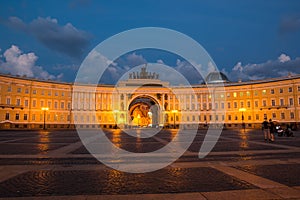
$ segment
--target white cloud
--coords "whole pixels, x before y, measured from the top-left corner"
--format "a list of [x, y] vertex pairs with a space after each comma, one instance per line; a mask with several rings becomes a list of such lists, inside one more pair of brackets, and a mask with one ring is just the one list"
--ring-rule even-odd
[[279, 61], [283, 63], [291, 60], [291, 58], [285, 54], [281, 54], [278, 58]]
[[222, 70], [228, 77], [231, 81], [237, 81], [238, 79], [245, 80], [256, 80], [270, 78], [286, 76], [289, 74], [300, 74], [300, 58], [291, 59], [288, 55], [284, 54], [282, 54], [275, 60], [270, 60], [263, 63], [255, 64], [248, 64], [244, 65], [243, 66], [241, 62], [239, 62], [228, 72], [224, 69]]
[[46, 71], [40, 66], [36, 66], [35, 64], [38, 58], [34, 53], [24, 53], [20, 50], [18, 46], [14, 45], [11, 46], [11, 47], [4, 52], [3, 56], [4, 60], [0, 60], [0, 72], [3, 73], [9, 73], [13, 75], [18, 75], [23, 76], [40, 78], [45, 79], [61, 79], [63, 75], [63, 74], [57, 75], [59, 76], [52, 75], [50, 74]]
[[164, 63], [162, 59], [160, 59], [156, 61], [158, 62], [157, 63], [161, 64], [165, 64]]

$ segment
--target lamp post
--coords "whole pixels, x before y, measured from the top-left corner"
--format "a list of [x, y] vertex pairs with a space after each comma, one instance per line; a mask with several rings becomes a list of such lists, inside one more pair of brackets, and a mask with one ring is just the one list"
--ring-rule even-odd
[[243, 113], [246, 111], [246, 108], [240, 108], [239, 111], [242, 112], [242, 126], [245, 131], [244, 117]]
[[41, 109], [44, 113], [44, 121], [43, 128], [45, 131], [46, 127], [46, 111], [50, 110], [49, 109], [48, 107], [42, 107]]
[[139, 121], [141, 117], [139, 113], [137, 116], [138, 122], [138, 128], [139, 126]]
[[176, 123], [175, 125], [176, 120], [175, 119], [176, 113], [178, 113], [178, 110], [174, 110], [170, 111], [173, 113], [173, 120], [174, 124], [173, 125], [175, 130], [175, 127]]
[[113, 111], [115, 118], [115, 124], [114, 128], [116, 129], [117, 128], [118, 120], [118, 116], [119, 110], [113, 110]]

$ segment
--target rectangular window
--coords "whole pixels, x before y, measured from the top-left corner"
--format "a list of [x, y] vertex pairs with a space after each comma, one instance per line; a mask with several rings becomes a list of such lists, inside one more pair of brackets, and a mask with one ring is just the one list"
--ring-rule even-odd
[[231, 121], [231, 115], [228, 115], [228, 120]]
[[254, 91], [254, 95], [257, 96], [258, 95], [258, 91]]
[[26, 114], [24, 114], [24, 118], [22, 119], [27, 120], [28, 119], [28, 115]]
[[51, 91], [48, 91], [48, 96], [51, 96]]
[[294, 104], [293, 98], [289, 98], [289, 105], [291, 106], [295, 105]]
[[50, 110], [51, 107], [51, 101], [48, 101], [48, 106]]
[[275, 93], [273, 88], [272, 90], [271, 88], [270, 93], [273, 94]]
[[243, 92], [240, 92], [240, 97], [243, 97]]
[[69, 111], [71, 108], [71, 104], [72, 103], [68, 102], [68, 107]]
[[33, 90], [33, 94], [36, 94], [38, 92], [35, 90]]
[[8, 86], [7, 92], [11, 92], [12, 90], [11, 86]]
[[284, 106], [284, 99], [280, 99], [280, 106]]
[[272, 118], [275, 119], [276, 119], [276, 113], [272, 113]]
[[283, 93], [283, 88], [280, 88], [279, 91], [281, 93]]
[[40, 101], [40, 106], [43, 107], [44, 107], [44, 101]]
[[[227, 103], [227, 106], [229, 110], [231, 108], [231, 105], [230, 102]], [[300, 102], [300, 98], [299, 98], [299, 102]], [[300, 103], [299, 103], [300, 104]]]
[[237, 97], [237, 93], [235, 91], [233, 94], [233, 97], [237, 98], [235, 97]]
[[251, 105], [250, 101], [247, 101], [247, 107], [250, 108], [251, 106]]
[[267, 114], [264, 114], [264, 119], [267, 119]]
[[64, 92], [61, 92], [61, 96], [65, 96]]
[[248, 120], [251, 120], [251, 116], [248, 116]]
[[61, 102], [61, 109], [64, 109], [64, 102]]
[[251, 95], [249, 91], [246, 92], [247, 97], [249, 97]]
[[16, 99], [16, 105], [19, 106], [20, 106], [21, 102], [20, 104], [20, 99]]
[[29, 89], [25, 89], [25, 94], [28, 94], [29, 93]]
[[258, 101], [255, 101], [255, 106], [257, 109], [258, 105]]
[[294, 117], [294, 112], [291, 112], [290, 115], [290, 119], [294, 119], [295, 115]]
[[54, 102], [54, 108], [57, 109], [58, 107], [58, 102]]
[[70, 115], [67, 115], [67, 121], [70, 121]]
[[259, 121], [259, 114], [257, 114], [255, 116], [257, 121], [258, 119]]
[[221, 103], [221, 108], [224, 109], [224, 102]]
[[289, 86], [288, 91], [291, 92], [293, 91], [291, 86], [290, 88]]
[[9, 105], [10, 105], [11, 101], [11, 99], [10, 98], [6, 98], [6, 104]]
[[24, 102], [25, 107], [28, 107], [28, 101], [27, 98]]
[[58, 92], [55, 92], [55, 96], [58, 96]]
[[35, 114], [32, 114], [32, 120], [35, 121]]
[[215, 109], [218, 109], [218, 103], [215, 103]]
[[266, 101], [267, 100], [263, 100], [262, 105], [263, 103], [264, 108], [265, 107], [267, 106]]
[[41, 92], [41, 95], [44, 95], [45, 93], [45, 91], [43, 89]]
[[[228, 91], [227, 96], [228, 97], [230, 97], [230, 93]], [[300, 87], [300, 86], [299, 85], [299, 87]], [[300, 91], [300, 90], [299, 89], [299, 91]]]
[[8, 113], [6, 113], [5, 118], [5, 120], [9, 120], [10, 116], [10, 114]]
[[32, 105], [32, 107], [36, 107], [36, 100], [33, 100]]
[[243, 108], [244, 108], [244, 102], [242, 100], [240, 103], [240, 107]]
[[281, 113], [281, 119], [285, 119], [285, 113]]
[[262, 90], [262, 94], [265, 95], [266, 95], [266, 90]]
[[18, 120], [19, 120], [19, 116], [20, 118], [19, 113], [16, 113], [15, 119]]
[[17, 88], [17, 93], [21, 93], [21, 88]]
[[271, 105], [274, 106], [275, 106], [275, 100], [273, 100], [275, 99], [271, 100]]
[[300, 92], [300, 86], [298, 86], [298, 92]]
[[237, 108], [237, 102], [234, 102], [234, 108]]

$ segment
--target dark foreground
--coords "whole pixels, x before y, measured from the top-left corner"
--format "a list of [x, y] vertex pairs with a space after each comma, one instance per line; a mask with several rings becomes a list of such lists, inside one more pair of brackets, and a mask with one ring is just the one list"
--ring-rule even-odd
[[[8, 198], [27, 197], [31, 199], [35, 197], [46, 199], [155, 199], [300, 199], [300, 132], [295, 132], [295, 137], [277, 137], [275, 143], [264, 143], [261, 131], [253, 130], [224, 130], [212, 152], [203, 159], [198, 159], [198, 153], [206, 132], [200, 129], [192, 144], [183, 156], [167, 167], [148, 173], [126, 173], [109, 168], [90, 155], [81, 142], [76, 131], [0, 131], [0, 198]], [[166, 130], [162, 131], [156, 136], [145, 139], [140, 139], [127, 135], [119, 130], [107, 130], [107, 137], [117, 146], [128, 151], [140, 153], [152, 152], [161, 148], [173, 139], [174, 132]], [[119, 159], [120, 164], [125, 160]], [[131, 163], [134, 168], [135, 163]], [[187, 129], [186, 134], [190, 133]]]

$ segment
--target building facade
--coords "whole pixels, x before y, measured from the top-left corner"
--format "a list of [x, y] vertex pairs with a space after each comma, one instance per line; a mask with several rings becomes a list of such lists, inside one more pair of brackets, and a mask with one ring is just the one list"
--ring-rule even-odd
[[172, 86], [167, 82], [161, 81], [158, 74], [147, 72], [144, 67], [140, 72], [129, 74], [128, 80], [121, 81], [116, 85], [94, 85], [76, 84], [39, 80], [7, 75], [0, 75], [0, 129], [11, 129], [74, 128], [75, 124], [81, 128], [113, 128], [117, 126], [126, 128], [135, 127], [152, 127], [163, 126], [167, 128], [182, 126], [189, 128], [205, 127], [224, 123], [227, 128], [240, 128], [243, 124], [248, 128], [260, 128], [264, 118], [271, 119], [280, 123], [298, 125], [300, 117], [300, 75], [255, 81], [241, 82], [229, 82], [224, 74], [209, 74], [206, 80], [207, 84], [194, 85], [190, 87], [184, 86]]

